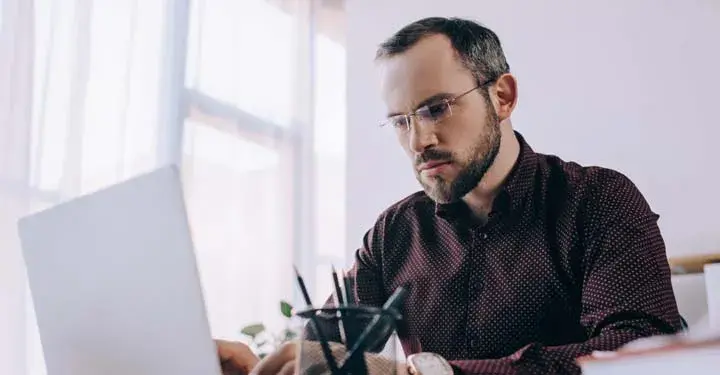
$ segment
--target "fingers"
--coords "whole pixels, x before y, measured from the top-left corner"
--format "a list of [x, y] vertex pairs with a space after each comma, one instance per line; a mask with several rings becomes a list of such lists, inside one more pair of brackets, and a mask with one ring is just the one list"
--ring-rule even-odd
[[236, 342], [232, 342], [221, 340], [215, 340], [218, 350], [218, 355], [223, 371], [228, 374], [249, 374], [252, 369], [258, 364], [259, 359], [246, 344]]
[[279, 373], [279, 375], [294, 375], [296, 372], [295, 360], [290, 360], [292, 361], [288, 362], [284, 365]]
[[284, 344], [278, 351], [266, 357], [256, 366], [251, 374], [256, 375], [275, 375], [285, 370], [286, 365], [292, 364], [290, 375], [294, 373], [294, 361], [296, 357], [297, 345], [295, 342], [289, 342]]

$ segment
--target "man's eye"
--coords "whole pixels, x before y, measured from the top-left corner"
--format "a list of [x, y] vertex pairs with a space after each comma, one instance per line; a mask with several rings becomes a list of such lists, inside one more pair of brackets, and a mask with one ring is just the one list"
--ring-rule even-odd
[[408, 127], [408, 120], [407, 116], [399, 116], [391, 119], [391, 123], [394, 128], [399, 128], [403, 129]]
[[437, 103], [428, 105], [426, 110], [423, 114], [427, 116], [429, 119], [436, 120], [443, 119], [448, 112], [448, 104], [444, 102]]

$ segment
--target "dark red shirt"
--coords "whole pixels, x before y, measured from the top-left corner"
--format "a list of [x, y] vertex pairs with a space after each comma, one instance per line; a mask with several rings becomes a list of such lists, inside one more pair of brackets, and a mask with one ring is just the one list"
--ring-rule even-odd
[[464, 202], [439, 206], [422, 191], [411, 195], [384, 211], [365, 237], [363, 247], [357, 251], [355, 260], [356, 296], [360, 304], [380, 306], [398, 286], [409, 285], [411, 289], [403, 312], [405, 321], [398, 331], [406, 353], [435, 352], [448, 359], [457, 370], [465, 374], [516, 374], [580, 373], [574, 359], [595, 350], [612, 350], [636, 338], [678, 331], [680, 319], [672, 287], [664, 243], [657, 225], [658, 217], [632, 182], [619, 172], [599, 167], [586, 167], [551, 156], [535, 153], [518, 133], [521, 149], [518, 161], [497, 198], [487, 224], [476, 222]]

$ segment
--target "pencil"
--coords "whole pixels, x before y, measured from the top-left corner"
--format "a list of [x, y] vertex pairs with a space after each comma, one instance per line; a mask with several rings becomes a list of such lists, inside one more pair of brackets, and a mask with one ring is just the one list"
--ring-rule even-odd
[[336, 316], [339, 317], [338, 324], [341, 342], [347, 342], [347, 334], [346, 330], [345, 313], [340, 309], [346, 306], [345, 301], [341, 287], [338, 278], [337, 272], [334, 266], [332, 266], [332, 276], [334, 287], [334, 292], [337, 306], [338, 310], [337, 311]]
[[[317, 338], [320, 343], [322, 351], [328, 366], [330, 369], [332, 374], [338, 373], [338, 367], [335, 361], [326, 338], [322, 331], [319, 323], [315, 314], [311, 314], [309, 318], [310, 320], [311, 328], [316, 332]], [[296, 266], [293, 265], [297, 281], [307, 305], [308, 311], [313, 309], [311, 300], [303, 279]]]
[[337, 272], [334, 266], [332, 266], [332, 275], [338, 307], [346, 305], [345, 300], [343, 296], [343, 292], [340, 286]]
[[342, 275], [344, 286], [344, 297], [347, 305], [354, 305], [356, 304], [354, 298], [353, 290], [352, 289], [350, 277], [347, 275], [345, 271], [342, 271]]
[[303, 279], [299, 272], [299, 271], [295, 265], [294, 267], [293, 265], [296, 276], [298, 284], [304, 299], [308, 308], [312, 308], [314, 306], [313, 305], [306, 287]]
[[[344, 326], [346, 338], [346, 354], [355, 346], [362, 324], [358, 319], [362, 319], [363, 314], [357, 314], [351, 310], [345, 314], [345, 321]], [[343, 369], [350, 369], [352, 373], [367, 374], [367, 365], [364, 356], [356, 356], [343, 364]], [[343, 270], [342, 271], [344, 298], [346, 306], [357, 306], [356, 302], [354, 301], [352, 285], [350, 276]]]

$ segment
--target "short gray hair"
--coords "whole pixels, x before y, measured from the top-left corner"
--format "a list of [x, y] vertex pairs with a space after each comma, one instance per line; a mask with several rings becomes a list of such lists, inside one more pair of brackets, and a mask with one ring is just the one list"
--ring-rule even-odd
[[405, 26], [381, 44], [376, 52], [376, 59], [380, 59], [393, 56], [404, 52], [413, 46], [424, 37], [437, 34], [444, 35], [449, 39], [454, 49], [458, 54], [463, 64], [473, 75], [478, 85], [496, 80], [502, 75], [510, 72], [499, 38], [493, 31], [474, 21], [457, 18], [431, 17], [419, 20]]

